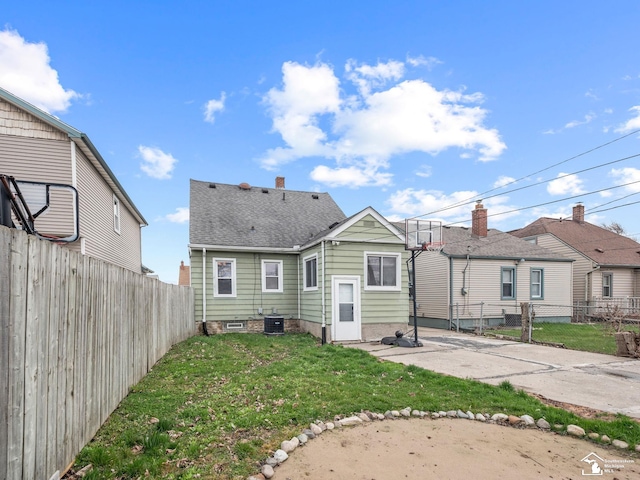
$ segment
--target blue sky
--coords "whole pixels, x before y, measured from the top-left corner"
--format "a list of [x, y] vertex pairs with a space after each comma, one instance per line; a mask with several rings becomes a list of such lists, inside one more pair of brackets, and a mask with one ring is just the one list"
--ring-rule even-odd
[[519, 228], [542, 216], [569, 216], [576, 201], [584, 202], [587, 220], [597, 224], [618, 221], [630, 235], [640, 236], [638, 205], [640, 195], [640, 148], [640, 96], [639, 2], [633, 1], [394, 1], [340, 2], [184, 1], [36, 2], [25, 0], [4, 5], [0, 12], [0, 86], [55, 115], [89, 136], [149, 223], [143, 230], [143, 262], [165, 281], [176, 282], [181, 259], [188, 263], [189, 179], [273, 187], [275, 176], [285, 176], [287, 189], [329, 192], [348, 216], [370, 205], [392, 220], [421, 215], [448, 223], [469, 222], [474, 202], [481, 197], [489, 212], [489, 227], [505, 230]]

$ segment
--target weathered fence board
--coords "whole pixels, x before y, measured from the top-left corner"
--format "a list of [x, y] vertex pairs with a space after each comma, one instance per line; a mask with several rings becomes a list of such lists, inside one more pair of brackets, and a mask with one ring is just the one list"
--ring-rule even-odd
[[10, 480], [49, 478], [57, 471], [62, 471], [95, 433], [128, 392], [172, 346], [196, 333], [193, 321], [193, 292], [190, 288], [167, 284], [77, 253], [18, 231], [0, 226], [0, 478]]

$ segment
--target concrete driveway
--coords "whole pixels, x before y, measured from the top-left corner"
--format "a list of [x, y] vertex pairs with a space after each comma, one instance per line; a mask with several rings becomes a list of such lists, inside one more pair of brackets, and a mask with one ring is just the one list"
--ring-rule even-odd
[[419, 327], [418, 337], [424, 346], [415, 348], [403, 348], [375, 343], [350, 344], [346, 346], [365, 350], [380, 358], [408, 365], [412, 364], [432, 371], [457, 377], [473, 379], [495, 385], [507, 379], [514, 387], [539, 394], [550, 399], [614, 413], [622, 413], [631, 417], [640, 418], [640, 360], [630, 359], [606, 355], [486, 338], [473, 335]]

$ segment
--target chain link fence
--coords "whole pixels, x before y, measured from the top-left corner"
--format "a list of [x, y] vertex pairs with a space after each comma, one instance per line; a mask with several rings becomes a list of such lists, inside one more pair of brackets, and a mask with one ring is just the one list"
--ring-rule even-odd
[[482, 302], [474, 304], [456, 304], [451, 307], [450, 326], [452, 330], [494, 335], [530, 343], [540, 343], [555, 346], [602, 353], [640, 357], [640, 301], [635, 297], [627, 297], [623, 299], [597, 299], [589, 303], [580, 301], [574, 305], [560, 305], [537, 303], [523, 303], [516, 305], [495, 304]]

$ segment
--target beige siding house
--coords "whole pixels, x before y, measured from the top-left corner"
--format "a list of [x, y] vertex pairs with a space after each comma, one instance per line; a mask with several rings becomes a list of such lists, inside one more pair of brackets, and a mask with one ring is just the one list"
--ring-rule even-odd
[[[141, 251], [141, 227], [148, 225], [98, 151], [86, 135], [49, 114], [0, 88], [0, 174], [11, 176], [21, 181], [70, 185], [77, 190], [79, 235], [77, 241], [66, 244], [69, 248], [142, 274]], [[74, 218], [73, 209], [69, 200], [63, 193], [58, 193], [59, 197], [52, 197], [51, 208], [35, 221], [38, 232], [51, 236], [62, 236], [73, 228]]]
[[519, 314], [521, 310], [520, 304], [526, 302], [538, 306], [536, 322], [569, 322], [571, 318], [571, 298], [572, 260], [552, 251], [527, 242], [500, 231], [487, 228], [487, 211], [481, 204], [477, 204], [472, 216], [472, 228], [456, 227], [443, 227], [442, 234], [443, 246], [441, 251], [422, 251], [416, 258], [416, 277], [417, 321], [419, 325], [441, 328], [478, 328], [481, 321], [484, 326], [500, 325], [505, 323], [506, 316]]
[[235, 331], [267, 331], [270, 322], [281, 318], [284, 330], [309, 332], [328, 341], [361, 341], [393, 334], [398, 328], [406, 328], [408, 321], [406, 255], [403, 235], [371, 207], [347, 218], [328, 194], [285, 190], [283, 177], [277, 177], [276, 188], [252, 187], [246, 184], [230, 185], [191, 180], [190, 233], [191, 284], [195, 291], [196, 303], [195, 318], [211, 333]]
[[576, 304], [594, 306], [617, 305], [630, 311], [635, 314], [640, 313], [640, 243], [601, 227], [592, 224], [584, 220], [584, 205], [574, 205], [572, 219], [541, 218], [521, 229], [509, 233], [517, 237], [546, 248], [574, 260], [573, 279], [573, 299]]

